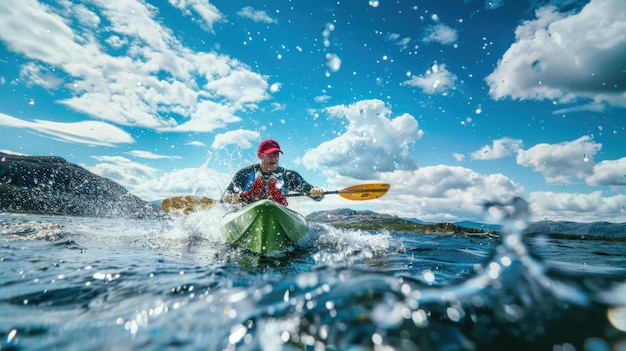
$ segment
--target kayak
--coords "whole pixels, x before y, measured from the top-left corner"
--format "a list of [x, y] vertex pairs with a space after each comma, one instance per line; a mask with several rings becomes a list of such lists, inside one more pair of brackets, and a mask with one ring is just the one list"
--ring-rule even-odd
[[226, 214], [223, 218], [220, 230], [227, 243], [248, 251], [266, 256], [275, 256], [287, 251], [300, 241], [308, 231], [307, 223], [302, 215], [288, 208], [269, 200], [265, 199], [247, 205], [235, 212]]

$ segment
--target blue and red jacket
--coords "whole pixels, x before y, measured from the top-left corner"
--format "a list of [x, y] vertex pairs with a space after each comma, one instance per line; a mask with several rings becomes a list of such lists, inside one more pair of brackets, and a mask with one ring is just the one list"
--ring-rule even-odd
[[[271, 178], [277, 179], [277, 186], [284, 196], [291, 192], [304, 193], [308, 194], [313, 186], [304, 180], [302, 176], [297, 172], [280, 167], [276, 171], [270, 172], [262, 172], [259, 164], [255, 164], [243, 168], [236, 172], [236, 173], [226, 189], [225, 194], [235, 193], [240, 195], [244, 192], [249, 190], [254, 182], [259, 177], [264, 177], [266, 185]], [[267, 199], [267, 188], [263, 197]]]

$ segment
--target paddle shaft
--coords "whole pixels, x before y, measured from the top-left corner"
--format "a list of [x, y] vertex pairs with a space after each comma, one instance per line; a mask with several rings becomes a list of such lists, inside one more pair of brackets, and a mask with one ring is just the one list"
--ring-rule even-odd
[[[388, 189], [375, 189], [369, 190], [367, 189], [349, 190], [344, 189], [342, 190], [324, 191], [323, 193], [324, 195], [333, 194], [364, 193], [386, 193]], [[287, 197], [291, 197], [306, 196], [310, 195], [308, 193], [304, 193], [300, 192], [302, 193], [289, 193], [285, 196]]]
[[[178, 196], [161, 200], [162, 207], [166, 212], [175, 211], [181, 211], [185, 214], [193, 212], [197, 209], [209, 209], [217, 202], [223, 202], [220, 200], [214, 200], [204, 196], [197, 196], [187, 195], [185, 196]], [[339, 190], [325, 191], [323, 193], [324, 195], [331, 194], [337, 194], [346, 199], [350, 200], [359, 201], [376, 199], [384, 195], [389, 189], [389, 184], [361, 184]], [[301, 193], [291, 193], [286, 195], [287, 197], [306, 196], [310, 195], [307, 193], [299, 192]]]

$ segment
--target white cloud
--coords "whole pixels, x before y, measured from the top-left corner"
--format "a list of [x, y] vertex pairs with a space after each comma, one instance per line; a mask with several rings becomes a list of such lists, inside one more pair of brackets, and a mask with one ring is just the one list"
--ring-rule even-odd
[[581, 179], [589, 176], [593, 173], [594, 163], [593, 156], [601, 149], [602, 145], [593, 141], [591, 136], [584, 136], [570, 142], [564, 142], [557, 144], [538, 144], [527, 150], [518, 150], [517, 163], [522, 166], [529, 167], [536, 171], [540, 172], [548, 182], [554, 183], [558, 182], [568, 184], [572, 182], [572, 178], [576, 177]]
[[155, 154], [149, 151], [137, 150], [133, 150], [129, 152], [128, 153], [128, 154], [134, 157], [148, 159], [178, 159], [182, 158], [180, 156], [176, 156], [162, 155]]
[[213, 32], [213, 25], [217, 22], [223, 21], [223, 16], [219, 10], [207, 0], [169, 0], [169, 2], [172, 6], [181, 10], [185, 15], [192, 16], [194, 12], [200, 16], [203, 22], [201, 22], [206, 30]]
[[[180, 43], [169, 28], [163, 27], [157, 18], [157, 8], [142, 1], [98, 0], [92, 2], [89, 10], [82, 6], [73, 6], [69, 1], [61, 4], [66, 8], [50, 7], [33, 0], [26, 0], [14, 3], [0, 2], [0, 39], [8, 49], [25, 57], [28, 61], [21, 67], [23, 83], [49, 88], [64, 84], [65, 90], [57, 102], [95, 119], [106, 121], [117, 125], [150, 128], [161, 131], [194, 131], [207, 132], [241, 121], [236, 113], [256, 109], [258, 102], [269, 98], [267, 78], [251, 71], [249, 67], [234, 59], [211, 52], [194, 52]], [[211, 23], [222, 17], [207, 1], [171, 0], [172, 5], [178, 8], [205, 14], [204, 18]], [[113, 56], [109, 54], [110, 48], [123, 53]], [[107, 37], [98, 42], [102, 33], [107, 33]]]
[[516, 29], [516, 41], [505, 53], [499, 61], [495, 71], [485, 78], [490, 87], [490, 94], [495, 100], [507, 97], [515, 99], [555, 100], [564, 103], [576, 102], [581, 99], [587, 102], [592, 101], [591, 106], [597, 108], [598, 104], [610, 104], [622, 107], [626, 106], [626, 80], [624, 76], [626, 57], [626, 22], [623, 15], [626, 11], [626, 3], [622, 0], [591, 0], [579, 13], [570, 15], [557, 12], [554, 7], [545, 7], [536, 11], [536, 20], [526, 21]]
[[277, 22], [277, 20], [268, 15], [265, 11], [260, 10], [256, 10], [250, 6], [246, 6], [237, 12], [238, 15], [242, 17], [251, 19], [255, 22], [260, 22], [268, 24]]
[[401, 50], [404, 50], [408, 48], [408, 44], [412, 41], [410, 37], [401, 37], [400, 34], [394, 33], [388, 33], [384, 38], [385, 41], [393, 43], [398, 46], [399, 46]]
[[442, 93], [454, 88], [454, 84], [457, 78], [457, 77], [446, 69], [444, 64], [440, 65], [436, 63], [428, 70], [427, 69], [425, 76], [412, 76], [410, 80], [405, 81], [400, 84], [404, 85], [413, 86], [421, 88], [425, 93], [429, 94]]
[[92, 167], [82, 166], [95, 174], [111, 179], [121, 185], [134, 195], [148, 201], [152, 201], [179, 195], [195, 194], [207, 196], [217, 199], [221, 198], [221, 194], [230, 180], [232, 175], [222, 174], [208, 168], [196, 168], [180, 169], [161, 175], [154, 168], [117, 156], [99, 156], [94, 158], [101, 162]]
[[347, 119], [349, 123], [345, 132], [334, 139], [324, 142], [314, 149], [307, 151], [303, 158], [303, 164], [309, 168], [320, 169], [327, 177], [332, 178], [338, 175], [350, 176], [359, 179], [367, 179], [379, 172], [385, 172], [402, 169], [416, 169], [416, 163], [409, 155], [409, 146], [423, 136], [423, 131], [419, 128], [418, 123], [413, 116], [406, 114], [390, 119], [391, 112], [381, 100], [364, 100], [348, 106], [344, 105], [335, 106], [324, 109], [330, 116]]
[[626, 186], [626, 157], [620, 159], [603, 161], [597, 164], [593, 168], [593, 174], [586, 179], [587, 184], [597, 186], [605, 185], [612, 186]]
[[424, 42], [428, 43], [432, 42], [436, 42], [445, 45], [450, 45], [455, 43], [458, 38], [456, 30], [444, 24], [439, 24], [430, 26], [426, 29], [426, 33], [422, 40]]
[[287, 106], [283, 103], [273, 102], [271, 104], [270, 102], [271, 111], [274, 112], [278, 111], [282, 111], [286, 110]]
[[[415, 170], [397, 171], [380, 174], [378, 181], [389, 183], [391, 187], [387, 195], [377, 200], [371, 202], [367, 205], [376, 207], [376, 211], [387, 213], [391, 208], [395, 214], [403, 217], [416, 218], [427, 221], [454, 221], [468, 219], [480, 220], [484, 214], [483, 205], [487, 202], [508, 202], [515, 196], [522, 195], [523, 187], [502, 174], [492, 174], [484, 175], [467, 168], [458, 166], [437, 165], [422, 167]], [[398, 207], [399, 202], [402, 206]]]
[[465, 156], [464, 154], [456, 153], [452, 153], [452, 155], [456, 160], [460, 162], [465, 160]]
[[207, 89], [214, 92], [218, 97], [225, 97], [237, 103], [246, 104], [268, 99], [269, 95], [267, 94], [268, 84], [265, 78], [258, 74], [250, 71], [245, 71], [233, 71], [228, 75], [211, 81], [206, 84]]
[[223, 149], [229, 145], [235, 145], [242, 149], [247, 149], [252, 147], [252, 141], [256, 141], [260, 139], [260, 135], [258, 132], [240, 129], [231, 131], [216, 135], [214, 141], [211, 146], [211, 148], [216, 149]]
[[319, 103], [323, 103], [331, 99], [332, 97], [326, 94], [323, 95], [315, 96], [314, 101]]
[[501, 158], [513, 155], [516, 152], [521, 148], [523, 144], [522, 140], [505, 137], [497, 140], [494, 140], [492, 146], [487, 145], [474, 152], [470, 154], [471, 159], [476, 160], [492, 160]]
[[59, 78], [53, 74], [48, 69], [37, 64], [32, 62], [26, 64], [21, 67], [20, 72], [20, 79], [28, 83], [26, 85], [37, 85], [49, 90], [57, 89], [62, 83], [63, 85], [63, 80]]
[[206, 144], [203, 143], [199, 141], [193, 141], [188, 143], [184, 144], [187, 145], [188, 145], [200, 147], [206, 147]]
[[555, 220], [585, 222], [592, 222], [601, 220], [619, 223], [626, 222], [626, 195], [621, 194], [610, 196], [603, 196], [602, 191], [596, 191], [589, 194], [577, 193], [532, 192], [528, 200], [530, 204], [530, 208], [533, 221], [544, 220]]
[[96, 174], [114, 181], [125, 187], [133, 187], [141, 184], [147, 179], [153, 177], [156, 172], [156, 169], [139, 163], [133, 162], [126, 158], [119, 156], [93, 156], [91, 157], [101, 162], [92, 167], [85, 167], [90, 171]]
[[35, 120], [31, 122], [19, 119], [0, 113], [0, 125], [17, 128], [24, 128], [33, 130], [51, 138], [65, 142], [78, 143], [94, 146], [114, 146], [118, 144], [129, 143], [133, 143], [134, 141], [131, 135], [120, 129], [107, 123], [95, 121], [88, 121], [67, 123], [39, 120]]

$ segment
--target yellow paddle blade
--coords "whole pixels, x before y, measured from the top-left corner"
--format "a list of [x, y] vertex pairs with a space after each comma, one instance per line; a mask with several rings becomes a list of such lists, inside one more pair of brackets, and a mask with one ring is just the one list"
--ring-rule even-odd
[[199, 210], [207, 210], [213, 207], [215, 201], [207, 197], [201, 196], [187, 195], [182, 196], [178, 196], [164, 199], [161, 203], [162, 207], [165, 212], [177, 214], [184, 214], [186, 215]]
[[347, 199], [357, 201], [372, 200], [381, 197], [386, 194], [390, 187], [390, 185], [381, 183], [382, 184], [365, 184], [357, 185], [342, 189], [337, 191], [340, 196]]

